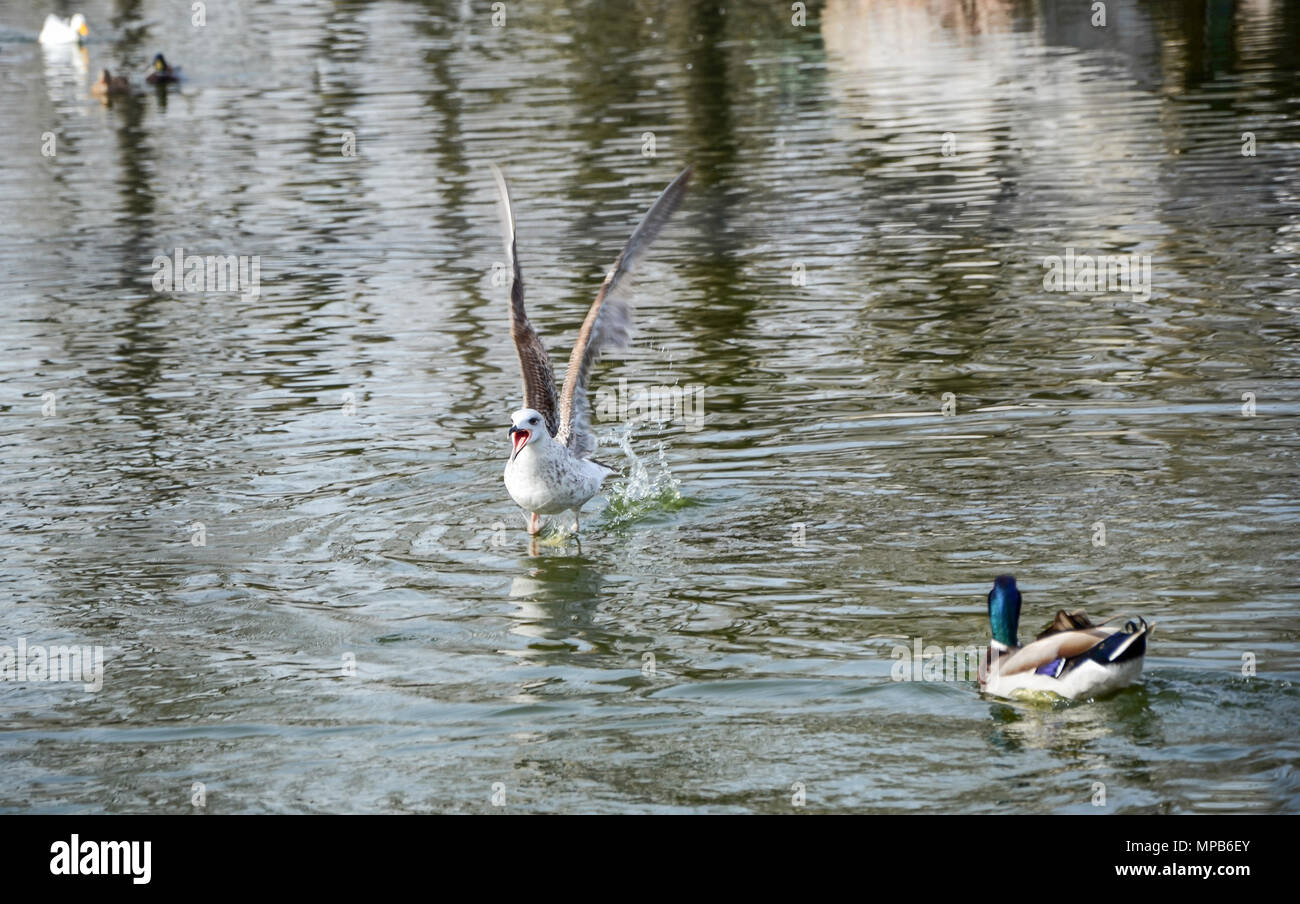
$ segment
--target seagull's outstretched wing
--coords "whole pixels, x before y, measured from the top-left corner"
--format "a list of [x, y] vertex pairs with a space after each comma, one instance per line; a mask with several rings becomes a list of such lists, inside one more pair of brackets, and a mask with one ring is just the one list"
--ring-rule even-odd
[[693, 168], [689, 165], [665, 189], [643, 218], [608, 274], [583, 324], [569, 360], [561, 400], [558, 439], [577, 457], [586, 458], [595, 450], [595, 441], [591, 431], [587, 385], [592, 367], [606, 348], [625, 346], [630, 339], [632, 328], [632, 307], [626, 291], [620, 291], [624, 276], [633, 270], [644, 251], [651, 245], [684, 196]]
[[516, 348], [523, 380], [524, 406], [538, 411], [545, 419], [552, 437], [558, 433], [558, 406], [552, 365], [544, 344], [527, 317], [524, 304], [524, 285], [517, 255], [514, 213], [505, 179], [499, 168], [493, 163], [491, 167], [500, 195], [500, 212], [507, 260], [511, 270], [511, 332]]

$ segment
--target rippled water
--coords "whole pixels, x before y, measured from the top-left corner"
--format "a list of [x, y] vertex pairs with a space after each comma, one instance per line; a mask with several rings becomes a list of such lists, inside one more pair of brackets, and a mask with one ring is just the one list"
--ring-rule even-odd
[[[511, 2], [501, 28], [486, 3], [210, 3], [206, 26], [193, 27], [189, 0], [81, 4], [92, 30], [85, 54], [35, 44], [44, 10], [0, 0], [0, 531], [0, 643], [103, 645], [104, 686], [0, 682], [0, 808], [12, 811], [191, 811], [194, 782], [206, 786], [206, 811], [490, 811], [494, 784], [511, 811], [789, 811], [798, 782], [812, 811], [1298, 811], [1300, 312], [1300, 9], [1288, 2], [1112, 2], [1099, 29], [1086, 2], [826, 2], [795, 27], [787, 4]], [[691, 196], [652, 253], [639, 283], [638, 342], [597, 369], [594, 389], [689, 388], [702, 417], [601, 422], [602, 456], [624, 471], [587, 510], [581, 547], [552, 536], [531, 555], [522, 517], [501, 486], [509, 414], [521, 399], [508, 323], [489, 161], [501, 162], [513, 182], [532, 317], [562, 357], [605, 270], [654, 194], [688, 161], [698, 165]], [[1044, 706], [985, 699], [972, 681], [893, 682], [894, 645], [970, 646], [987, 640], [984, 592], [1010, 570], [1026, 592], [1025, 633], [1063, 607], [1142, 614], [1157, 623], [1142, 685], [1095, 704]], [[1044, 258], [1068, 253], [1150, 255], [1150, 296], [1046, 291]], [[260, 256], [260, 296], [153, 290], [154, 258], [186, 253]], [[133, 74], [140, 93], [103, 107], [87, 89], [101, 66]], [[141, 76], [156, 51], [185, 68], [180, 89], [146, 92]]]

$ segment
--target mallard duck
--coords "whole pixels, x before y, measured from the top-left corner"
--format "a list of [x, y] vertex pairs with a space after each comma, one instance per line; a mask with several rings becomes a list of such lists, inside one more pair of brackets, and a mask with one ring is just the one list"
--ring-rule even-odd
[[63, 20], [51, 14], [47, 16], [38, 38], [40, 44], [55, 44], [80, 43], [88, 34], [88, 27], [82, 14], [77, 13], [67, 20]]
[[987, 599], [992, 639], [980, 670], [980, 689], [997, 696], [1010, 697], [1046, 692], [1074, 700], [1095, 697], [1129, 685], [1141, 675], [1148, 635], [1152, 627], [1142, 617], [1127, 619], [1121, 627], [1108, 627], [1103, 623], [1094, 624], [1082, 610], [1058, 612], [1053, 622], [1030, 644], [1020, 648], [1017, 636], [1022, 597], [1011, 574], [997, 577]]
[[131, 93], [130, 81], [124, 76], [113, 76], [107, 68], [101, 70], [100, 78], [91, 86], [91, 93], [97, 97], [119, 96]]
[[153, 84], [162, 84], [180, 81], [180, 67], [173, 67], [168, 64], [163, 55], [159, 53], [154, 58], [151, 71], [146, 78], [147, 82]]

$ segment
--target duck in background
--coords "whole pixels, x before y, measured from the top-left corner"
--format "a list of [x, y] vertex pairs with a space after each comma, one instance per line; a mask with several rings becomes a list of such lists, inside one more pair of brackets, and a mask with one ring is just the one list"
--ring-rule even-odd
[[108, 97], [127, 95], [131, 93], [130, 83], [125, 76], [113, 76], [107, 68], [101, 70], [100, 77], [91, 87], [91, 93], [98, 98], [105, 101]]
[[162, 53], [158, 53], [154, 58], [151, 70], [145, 80], [151, 84], [165, 84], [180, 82], [180, 67], [173, 67], [167, 63]]
[[81, 43], [88, 34], [88, 27], [82, 14], [77, 13], [67, 20], [62, 20], [52, 14], [48, 14], [38, 38], [39, 43], [46, 45]]
[[1011, 574], [997, 577], [987, 599], [992, 639], [980, 668], [980, 689], [996, 696], [1011, 698], [1047, 693], [1070, 699], [1085, 699], [1100, 696], [1131, 684], [1141, 675], [1148, 636], [1153, 626], [1140, 617], [1127, 619], [1121, 627], [1106, 627], [1105, 622], [1094, 624], [1082, 610], [1058, 612], [1053, 623], [1029, 644], [1021, 648], [1017, 637], [1022, 597]]

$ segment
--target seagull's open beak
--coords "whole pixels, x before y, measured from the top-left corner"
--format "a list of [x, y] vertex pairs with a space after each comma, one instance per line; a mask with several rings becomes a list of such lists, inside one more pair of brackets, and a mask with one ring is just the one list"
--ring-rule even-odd
[[527, 443], [531, 435], [530, 431], [525, 429], [512, 426], [509, 431], [513, 441], [513, 447], [510, 459], [512, 462], [519, 452]]

